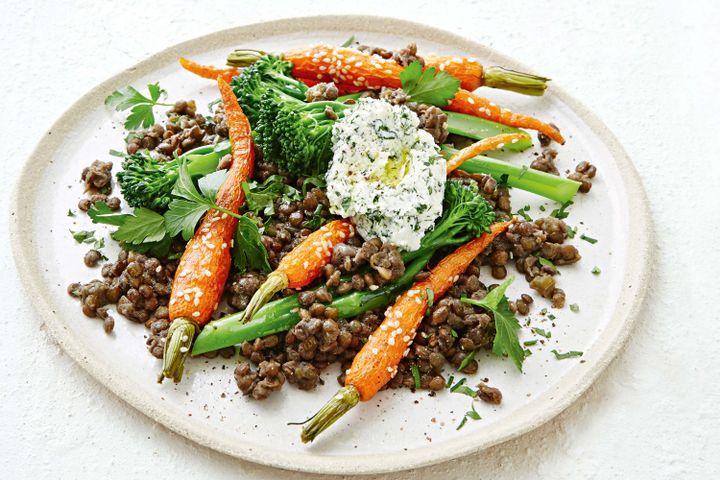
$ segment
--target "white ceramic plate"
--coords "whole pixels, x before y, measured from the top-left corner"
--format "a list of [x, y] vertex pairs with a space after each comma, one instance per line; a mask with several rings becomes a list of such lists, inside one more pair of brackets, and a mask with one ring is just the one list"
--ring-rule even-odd
[[[195, 98], [201, 110], [218, 95], [214, 84], [181, 71], [176, 61], [182, 54], [201, 62], [221, 64], [228, 51], [239, 46], [276, 51], [320, 41], [339, 44], [352, 33], [364, 42], [395, 48], [416, 40], [421, 51], [476, 56], [484, 63], [528, 70], [520, 64], [484, 46], [443, 31], [405, 21], [359, 16], [336, 16], [289, 19], [225, 30], [174, 46], [109, 79], [83, 96], [57, 121], [40, 142], [19, 179], [12, 226], [14, 253], [29, 294], [35, 301], [39, 313], [63, 348], [99, 381], [141, 411], [176, 432], [209, 447], [251, 461], [287, 469], [333, 473], [356, 474], [412, 468], [458, 457], [515, 437], [551, 419], [578, 398], [618, 352], [630, 332], [647, 284], [651, 232], [644, 193], [636, 171], [615, 138], [593, 114], [553, 84], [544, 98], [534, 98], [493, 90], [482, 91], [498, 103], [560, 125], [568, 144], [559, 148], [559, 167], [564, 171], [584, 159], [598, 166], [599, 173], [590, 195], [578, 195], [567, 222], [600, 241], [594, 246], [575, 237], [584, 259], [575, 265], [563, 268], [558, 285], [567, 291], [568, 303], [578, 303], [581, 311], [549, 310], [557, 317], [552, 321], [537, 314], [548, 302], [538, 298], [529, 317], [531, 325], [552, 331], [552, 338], [534, 347], [522, 375], [506, 360], [482, 355], [479, 373], [468, 380], [471, 385], [486, 377], [505, 394], [498, 408], [481, 402], [474, 403], [483, 420], [469, 421], [461, 431], [455, 429], [472, 402], [469, 397], [444, 391], [431, 398], [427, 392], [385, 391], [356, 408], [309, 447], [299, 442], [299, 428], [285, 425], [308, 417], [337, 390], [338, 365], [328, 369], [325, 385], [310, 393], [288, 386], [265, 402], [250, 401], [238, 394], [232, 375], [235, 360], [189, 360], [183, 382], [177, 386], [155, 382], [160, 363], [145, 351], [146, 329], [117, 317], [115, 332], [107, 337], [98, 321], [83, 317], [78, 303], [65, 293], [66, 284], [99, 276], [99, 269], [85, 269], [81, 259], [86, 247], [74, 244], [68, 229], [92, 228], [84, 215], [68, 218], [68, 208], [75, 208], [82, 191], [79, 175], [82, 168], [96, 158], [109, 160], [108, 149], [123, 149], [121, 121], [103, 106], [103, 99], [116, 88], [159, 81], [173, 99]], [[531, 215], [539, 217], [538, 206], [556, 207], [542, 199], [513, 190], [513, 207], [532, 205]], [[584, 351], [582, 359], [556, 360], [551, 349]], [[511, 299], [530, 289], [520, 277], [510, 289]], [[508, 159], [529, 164], [532, 151]], [[538, 338], [525, 326], [521, 339]], [[601, 267], [602, 275], [591, 275], [593, 266]], [[109, 257], [117, 252], [107, 247]], [[486, 270], [483, 279], [492, 282]]]

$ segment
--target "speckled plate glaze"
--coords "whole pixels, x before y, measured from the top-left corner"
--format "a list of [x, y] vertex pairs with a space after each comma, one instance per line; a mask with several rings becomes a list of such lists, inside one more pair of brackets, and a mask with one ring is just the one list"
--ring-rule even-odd
[[[91, 228], [86, 216], [67, 217], [68, 207], [74, 209], [83, 190], [78, 178], [82, 168], [96, 158], [109, 159], [108, 150], [123, 148], [121, 118], [104, 108], [103, 99], [116, 88], [159, 81], [173, 99], [195, 98], [202, 112], [217, 95], [214, 84], [181, 71], [176, 61], [182, 54], [202, 62], [220, 64], [228, 51], [240, 46], [276, 51], [320, 41], [339, 44], [353, 33], [364, 42], [395, 48], [416, 40], [421, 51], [475, 56], [484, 62], [527, 71], [523, 65], [484, 46], [435, 28], [400, 20], [362, 16], [330, 16], [280, 20], [221, 31], [167, 49], [104, 82], [79, 99], [42, 138], [19, 178], [13, 213], [12, 230], [14, 254], [29, 295], [33, 298], [39, 315], [68, 354], [100, 382], [149, 417], [200, 444], [243, 459], [280, 468], [312, 472], [356, 474], [408, 469], [463, 456], [525, 433], [554, 417], [581, 395], [617, 353], [627, 339], [647, 287], [651, 254], [651, 231], [645, 196], [638, 175], [621, 146], [599, 119], [554, 83], [542, 99], [491, 90], [482, 91], [501, 105], [559, 124], [568, 141], [559, 151], [559, 166], [563, 171], [586, 159], [599, 167], [591, 194], [578, 196], [568, 222], [599, 242], [593, 245], [576, 238], [583, 260], [563, 269], [558, 283], [567, 293], [568, 303], [578, 303], [580, 312], [548, 309], [555, 317], [554, 321], [538, 313], [548, 302], [537, 299], [521, 340], [533, 339], [532, 325], [552, 331], [552, 338], [533, 346], [522, 375], [506, 360], [480, 354], [480, 373], [467, 379], [470, 385], [485, 377], [505, 395], [501, 406], [474, 403], [483, 420], [469, 421], [461, 431], [455, 429], [472, 402], [469, 397], [444, 391], [434, 396], [402, 390], [380, 392], [373, 401], [358, 406], [311, 446], [299, 443], [299, 427], [286, 425], [310, 416], [337, 388], [338, 365], [325, 372], [325, 385], [310, 393], [287, 387], [264, 402], [250, 401], [238, 394], [231, 372], [236, 360], [189, 360], [181, 385], [155, 383], [160, 363], [145, 352], [145, 328], [117, 317], [115, 333], [106, 336], [99, 322], [82, 316], [79, 304], [65, 293], [67, 283], [99, 277], [99, 269], [85, 269], [81, 257], [86, 248], [75, 244], [67, 230]], [[556, 208], [542, 199], [513, 190], [514, 208], [531, 205], [530, 215], [540, 216], [539, 207]], [[556, 360], [551, 349], [584, 351], [582, 359]], [[520, 277], [510, 289], [511, 299], [530, 289]], [[532, 150], [507, 160], [529, 164]], [[590, 274], [595, 265], [603, 271], [599, 276]], [[112, 257], [117, 252], [108, 246], [106, 254]], [[483, 280], [493, 283], [485, 270]]]

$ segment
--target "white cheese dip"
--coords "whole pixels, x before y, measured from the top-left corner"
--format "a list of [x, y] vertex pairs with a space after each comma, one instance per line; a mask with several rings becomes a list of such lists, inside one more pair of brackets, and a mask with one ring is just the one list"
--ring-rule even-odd
[[432, 228], [436, 219], [441, 215], [446, 177], [446, 161], [440, 156], [432, 136], [419, 128], [418, 116], [405, 106], [395, 106], [385, 101], [373, 99], [361, 99], [358, 105], [333, 126], [333, 158], [326, 176], [327, 192], [331, 212], [346, 218], [352, 217], [360, 234], [367, 239], [375, 237], [409, 251], [417, 250], [425, 233]]

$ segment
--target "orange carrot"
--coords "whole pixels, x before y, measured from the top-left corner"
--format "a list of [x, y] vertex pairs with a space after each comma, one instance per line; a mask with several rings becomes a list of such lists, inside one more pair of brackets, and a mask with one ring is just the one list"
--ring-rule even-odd
[[515, 113], [507, 109], [500, 107], [493, 102], [474, 93], [463, 89], [459, 89], [455, 96], [450, 102], [446, 108], [447, 110], [471, 115], [480, 117], [506, 125], [518, 128], [526, 128], [539, 131], [561, 144], [565, 143], [564, 138], [556, 128], [535, 118], [525, 115]]
[[[215, 210], [206, 214], [194, 236], [188, 243], [175, 273], [169, 307], [171, 324], [164, 350], [163, 369], [158, 378], [159, 383], [165, 378], [172, 378], [175, 383], [179, 382], [182, 376], [184, 361], [190, 349], [195, 333], [208, 322], [220, 299], [230, 270], [231, 260], [230, 248], [238, 221], [236, 217]], [[225, 107], [233, 160], [227, 179], [220, 188], [216, 196], [217, 205], [226, 210], [237, 213], [244, 200], [242, 183], [252, 176], [254, 165], [254, 153], [250, 125], [228, 83], [219, 76], [217, 81]]]
[[[332, 47], [325, 45], [317, 45], [312, 47], [295, 50], [285, 53], [284, 58], [293, 64], [293, 76], [307, 83], [326, 82], [334, 82], [343, 93], [353, 93], [359, 91], [384, 87], [401, 88], [400, 74], [404, 68], [391, 59], [386, 59], [350, 48], [342, 47]], [[446, 109], [453, 111], [480, 117], [503, 124], [519, 128], [527, 128], [539, 131], [561, 144], [565, 143], [564, 139], [557, 129], [548, 124], [527, 115], [519, 114], [498, 106], [493, 102], [467, 90], [460, 88]]]
[[215, 80], [220, 77], [227, 82], [231, 82], [233, 78], [239, 74], [239, 69], [235, 67], [223, 68], [219, 68], [212, 66], [208, 66], [200, 64], [185, 58], [180, 57], [179, 62], [183, 68], [195, 74], [204, 78]]
[[503, 148], [504, 145], [517, 142], [529, 138], [525, 133], [519, 134], [501, 134], [478, 141], [459, 151], [447, 160], [446, 165], [446, 171], [448, 175], [463, 164], [467, 160], [487, 151]]
[[369, 401], [397, 372], [397, 366], [407, 353], [428, 306], [428, 290], [432, 290], [434, 299], [441, 298], [476, 257], [485, 250], [498, 235], [506, 230], [512, 221], [494, 224], [490, 231], [462, 246], [446, 257], [432, 269], [430, 275], [424, 280], [417, 282], [396, 300], [395, 304], [386, 310], [384, 319], [355, 357], [351, 367], [346, 373], [345, 385], [304, 427], [301, 436], [303, 443], [311, 441], [360, 401]]
[[275, 271], [271, 273], [263, 284], [252, 297], [242, 315], [241, 322], [247, 322], [277, 292], [286, 288], [301, 288], [311, 283], [321, 275], [324, 266], [330, 262], [334, 247], [354, 235], [354, 229], [351, 222], [346, 219], [341, 219], [330, 222], [312, 233], [290, 252], [283, 257]]
[[425, 63], [425, 68], [433, 67], [448, 73], [461, 81], [461, 88], [471, 91], [483, 86], [508, 90], [529, 95], [539, 96], [544, 94], [549, 78], [534, 75], [507, 69], [497, 66], [485, 67], [475, 59], [463, 57], [451, 56], [428, 55], [424, 57]]
[[462, 57], [433, 55], [424, 55], [425, 68], [432, 67], [444, 71], [461, 81], [461, 88], [472, 91], [484, 85], [483, 78], [484, 69], [482, 64], [474, 59]]
[[294, 77], [302, 80], [309, 79], [324, 82], [333, 82], [337, 85], [342, 85], [345, 91], [351, 92], [386, 87], [401, 88], [400, 77], [403, 67], [391, 59], [384, 59], [377, 55], [373, 55], [350, 48], [344, 47], [333, 47], [326, 45], [320, 44], [311, 47], [292, 50], [284, 53], [283, 58], [293, 64], [292, 73]]

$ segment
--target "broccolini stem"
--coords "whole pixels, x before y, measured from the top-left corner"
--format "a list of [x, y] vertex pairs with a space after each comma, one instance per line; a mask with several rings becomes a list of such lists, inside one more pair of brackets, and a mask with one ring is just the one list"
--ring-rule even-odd
[[[282, 299], [267, 303], [259, 309], [250, 322], [240, 323], [243, 312], [235, 313], [209, 323], [200, 333], [194, 343], [192, 354], [197, 355], [230, 346], [290, 329], [299, 321], [299, 305], [296, 294]], [[338, 318], [349, 318], [377, 308], [381, 308], [389, 304], [413, 282], [414, 278], [425, 266], [434, 252], [430, 251], [422, 254], [406, 266], [405, 273], [397, 280], [374, 291], [355, 292], [336, 298], [326, 306], [338, 309]]]
[[551, 79], [544, 77], [525, 73], [507, 69], [497, 66], [485, 67], [483, 74], [483, 85], [488, 87], [508, 90], [527, 95], [538, 96], [542, 96], [547, 88], [547, 83]]
[[[506, 180], [508, 185], [514, 188], [518, 188], [559, 202], [564, 203], [572, 199], [580, 187], [580, 183], [575, 181], [536, 170], [483, 156], [478, 156], [465, 161], [458, 170], [471, 174], [489, 174], [498, 181]], [[450, 156], [458, 150], [443, 144], [441, 148], [443, 156]]]
[[321, 433], [332, 425], [341, 417], [355, 406], [359, 401], [360, 396], [358, 391], [354, 386], [350, 385], [342, 388], [305, 424], [301, 433], [301, 439], [303, 443], [307, 443], [311, 442]]

